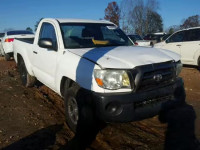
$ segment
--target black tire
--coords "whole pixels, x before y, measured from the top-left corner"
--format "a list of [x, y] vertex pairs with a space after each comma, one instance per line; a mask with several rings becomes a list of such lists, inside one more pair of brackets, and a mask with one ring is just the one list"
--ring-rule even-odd
[[22, 81], [22, 85], [26, 87], [30, 87], [34, 86], [34, 85], [36, 81], [35, 77], [32, 76], [28, 73], [23, 59], [20, 59], [18, 67], [20, 75], [21, 81]]
[[4, 57], [6, 61], [9, 61], [11, 58], [9, 54], [4, 53]]
[[[64, 97], [65, 107], [66, 118], [66, 122], [72, 131], [75, 133], [78, 131], [76, 130], [80, 130], [84, 129], [85, 130], [93, 124], [95, 120], [93, 111], [92, 106], [90, 103], [91, 99], [90, 95], [81, 88], [75, 83], [73, 83], [72, 86], [67, 89], [65, 89]], [[66, 85], [68, 84], [67, 82]]]
[[3, 57], [3, 55], [1, 51], [0, 52], [0, 57]]
[[198, 67], [197, 65], [199, 72], [200, 70], [200, 58], [199, 56], [198, 60], [197, 64], [198, 62]]
[[152, 41], [150, 43], [151, 48], [152, 47], [154, 47], [154, 45]]

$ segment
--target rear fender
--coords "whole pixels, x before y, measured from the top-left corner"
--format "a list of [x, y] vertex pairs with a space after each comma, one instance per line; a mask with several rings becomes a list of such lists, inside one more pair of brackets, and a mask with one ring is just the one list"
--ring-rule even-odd
[[32, 66], [29, 60], [28, 61], [28, 56], [25, 54], [22, 55], [21, 53], [17, 53], [17, 62], [16, 63], [18, 64], [21, 58], [22, 59], [23, 59], [28, 73], [32, 76], [34, 76], [33, 69], [32, 71]]
[[200, 49], [198, 49], [194, 54], [194, 65], [198, 65], [198, 60], [200, 56]]

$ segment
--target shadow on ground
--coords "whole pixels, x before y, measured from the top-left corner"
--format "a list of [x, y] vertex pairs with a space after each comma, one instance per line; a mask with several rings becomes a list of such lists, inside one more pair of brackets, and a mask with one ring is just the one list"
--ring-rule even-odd
[[168, 101], [163, 108], [159, 116], [159, 120], [163, 123], [167, 123], [167, 128], [165, 136], [165, 142], [164, 149], [167, 150], [200, 150], [200, 143], [197, 139], [195, 135], [195, 124], [196, 114], [194, 108], [186, 103], [185, 102], [186, 95], [183, 87], [176, 89], [174, 95], [175, 93], [175, 97], [176, 103], [171, 102], [173, 101]]
[[5, 150], [38, 150], [49, 149], [50, 146], [54, 145], [54, 144], [56, 140], [56, 133], [60, 130], [61, 130], [63, 125], [54, 125], [40, 130], [18, 141], [5, 148], [2, 149]]

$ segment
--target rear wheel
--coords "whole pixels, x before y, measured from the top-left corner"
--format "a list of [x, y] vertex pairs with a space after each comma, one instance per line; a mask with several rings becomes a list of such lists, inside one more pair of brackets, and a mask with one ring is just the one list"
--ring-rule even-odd
[[0, 57], [4, 56], [3, 55], [2, 51], [0, 49]]
[[22, 82], [22, 86], [23, 85], [26, 87], [30, 87], [34, 86], [36, 80], [35, 77], [32, 76], [28, 73], [23, 59], [22, 58], [19, 62], [18, 68], [19, 68], [20, 77]]
[[4, 53], [4, 57], [6, 61], [9, 61], [11, 57], [10, 56], [9, 54]]

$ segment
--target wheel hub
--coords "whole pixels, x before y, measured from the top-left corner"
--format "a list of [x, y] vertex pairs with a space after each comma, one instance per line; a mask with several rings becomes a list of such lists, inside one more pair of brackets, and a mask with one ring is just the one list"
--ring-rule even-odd
[[74, 97], [70, 97], [68, 101], [68, 112], [70, 119], [73, 123], [73, 124], [77, 124], [78, 118], [78, 106], [75, 98]]

